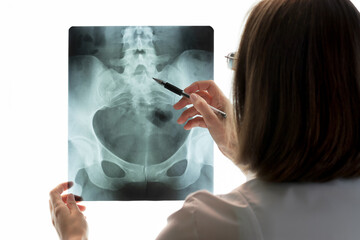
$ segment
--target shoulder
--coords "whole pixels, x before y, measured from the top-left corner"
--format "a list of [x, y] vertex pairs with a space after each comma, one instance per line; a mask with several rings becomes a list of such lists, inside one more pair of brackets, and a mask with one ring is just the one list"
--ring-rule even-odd
[[206, 191], [198, 191], [188, 196], [185, 201], [183, 207], [168, 218], [168, 225], [159, 236], [158, 239], [239, 239], [240, 237], [243, 239], [260, 239], [258, 228], [255, 217], [246, 199], [239, 192], [235, 191], [229, 194], [216, 196]]
[[[159, 236], [160, 239], [261, 239], [265, 236], [275, 239], [289, 239], [289, 236], [297, 236], [297, 239], [309, 239], [320, 234], [317, 229], [332, 229], [332, 233], [344, 234], [343, 229], [353, 229], [347, 234], [354, 236], [358, 235], [360, 229], [355, 226], [360, 220], [360, 208], [354, 208], [360, 200], [360, 178], [349, 180], [337, 180], [325, 183], [271, 183], [253, 179], [243, 184], [228, 194], [216, 196], [206, 191], [198, 191], [188, 196], [184, 203], [183, 207], [168, 218], [168, 225]], [[314, 213], [313, 209], [318, 209]], [[307, 235], [312, 233], [315, 235]]]

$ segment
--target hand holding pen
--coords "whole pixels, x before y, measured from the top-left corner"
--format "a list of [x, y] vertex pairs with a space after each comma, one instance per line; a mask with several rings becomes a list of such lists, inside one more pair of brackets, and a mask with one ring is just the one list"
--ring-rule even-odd
[[[193, 106], [183, 111], [183, 112], [177, 121], [179, 124], [183, 124], [187, 121], [183, 129], [189, 130], [195, 127], [199, 127], [208, 128], [209, 132], [223, 154], [234, 161], [236, 156], [237, 138], [234, 122], [233, 113], [233, 107], [229, 100], [212, 80], [207, 81], [201, 81], [195, 82], [183, 90], [190, 95], [190, 98], [184, 97], [177, 102], [174, 106], [174, 109], [179, 110], [188, 105], [193, 104]], [[223, 112], [226, 112], [227, 116], [226, 119], [216, 112], [208, 105], [212, 105]]]
[[[167, 89], [174, 93], [187, 98], [190, 98], [190, 95], [184, 91], [173, 85], [169, 83], [156, 78], [153, 78], [155, 81], [161, 85], [162, 85]], [[214, 107], [209, 104], [209, 106], [214, 112], [219, 114], [224, 118], [228, 117], [226, 116], [228, 115], [224, 112]]]

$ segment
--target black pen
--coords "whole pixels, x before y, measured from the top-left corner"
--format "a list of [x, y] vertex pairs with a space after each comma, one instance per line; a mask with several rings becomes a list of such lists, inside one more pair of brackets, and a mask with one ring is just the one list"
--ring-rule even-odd
[[[155, 81], [161, 85], [162, 85], [167, 89], [174, 93], [179, 94], [177, 95], [183, 96], [187, 98], [190, 98], [189, 94], [186, 93], [181, 89], [169, 83], [156, 78], [153, 78]], [[224, 112], [210, 105], [209, 106], [214, 112], [218, 113], [224, 118], [228, 117], [226, 116], [228, 115]]]

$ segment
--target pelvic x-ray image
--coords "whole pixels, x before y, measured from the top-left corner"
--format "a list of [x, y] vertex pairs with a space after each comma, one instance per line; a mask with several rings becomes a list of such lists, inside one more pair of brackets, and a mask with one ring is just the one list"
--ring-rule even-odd
[[121, 26], [117, 27], [72, 27], [69, 31], [69, 72], [68, 125], [68, 168], [69, 180], [75, 183], [71, 192], [87, 200], [182, 200], [190, 193], [202, 189], [213, 191], [213, 143], [207, 129], [197, 128], [188, 131], [176, 122], [183, 110], [174, 110], [172, 106], [180, 97], [156, 83], [153, 77], [163, 80], [183, 89], [195, 81], [213, 79], [213, 28], [206, 26]]

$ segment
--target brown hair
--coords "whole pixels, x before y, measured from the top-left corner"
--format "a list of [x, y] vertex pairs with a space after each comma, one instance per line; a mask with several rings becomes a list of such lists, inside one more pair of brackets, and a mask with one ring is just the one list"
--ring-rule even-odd
[[235, 114], [239, 144], [238, 163], [244, 165], [261, 179], [275, 182], [294, 181], [305, 181], [318, 182], [327, 181], [337, 178], [360, 177], [360, 14], [349, 0], [264, 0], [257, 4], [249, 15], [242, 37], [238, 51], [233, 90]]

